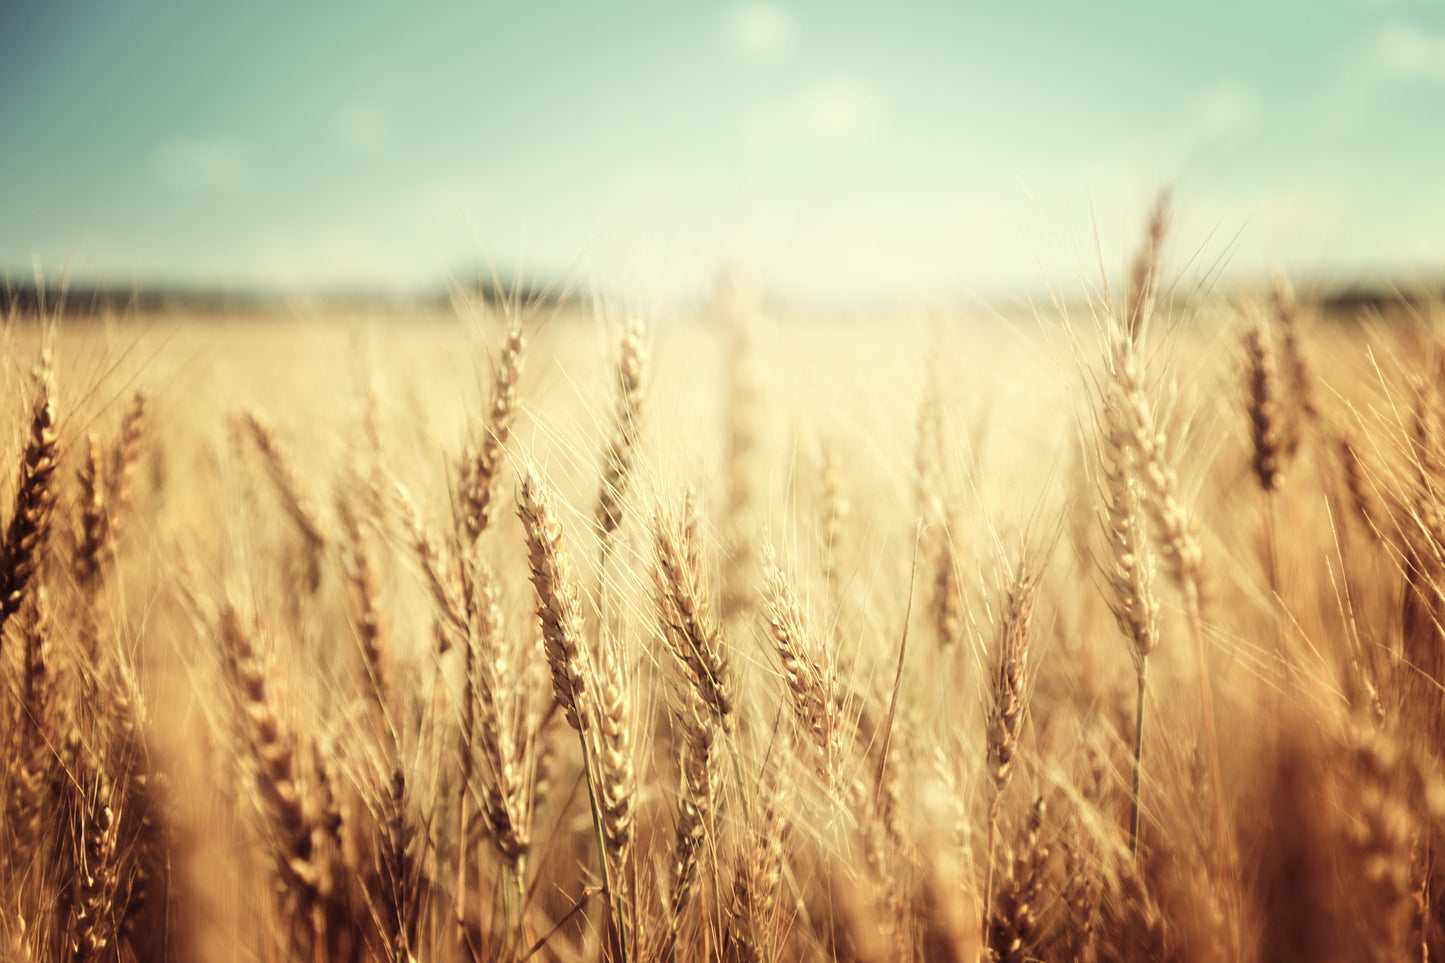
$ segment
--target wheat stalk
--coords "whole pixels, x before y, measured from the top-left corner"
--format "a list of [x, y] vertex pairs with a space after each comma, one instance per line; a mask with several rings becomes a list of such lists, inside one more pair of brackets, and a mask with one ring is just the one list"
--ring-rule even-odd
[[1159, 640], [1158, 616], [1159, 604], [1153, 593], [1154, 561], [1150, 549], [1139, 489], [1123, 415], [1111, 397], [1106, 396], [1102, 412], [1100, 465], [1105, 503], [1102, 515], [1105, 537], [1109, 548], [1105, 576], [1111, 591], [1110, 603], [1118, 626], [1129, 643], [1136, 669], [1137, 691], [1130, 825], [1130, 850], [1137, 855], [1141, 813], [1142, 750], [1145, 714], [1148, 659]]
[[986, 730], [988, 771], [993, 790], [988, 811], [988, 850], [986, 867], [984, 921], [990, 926], [993, 895], [994, 856], [1001, 798], [1012, 776], [1020, 736], [1027, 708], [1030, 683], [1029, 649], [1038, 584], [1037, 576], [1025, 560], [1016, 567], [1007, 591], [994, 654], [993, 676]]
[[1283, 433], [1279, 411], [1279, 392], [1276, 355], [1273, 344], [1262, 322], [1257, 322], [1246, 331], [1245, 342], [1248, 361], [1246, 379], [1248, 412], [1253, 450], [1252, 466], [1257, 480], [1265, 493], [1274, 493], [1280, 486], [1285, 454]]
[[733, 688], [726, 656], [717, 626], [712, 620], [708, 596], [693, 543], [677, 520], [659, 508], [654, 517], [654, 536], [656, 555], [654, 570], [655, 599], [664, 640], [703, 702], [728, 732], [733, 728]]
[[53, 478], [59, 455], [53, 400], [52, 376], [48, 360], [43, 360], [36, 378], [35, 395], [30, 421], [30, 432], [22, 457], [12, 513], [0, 549], [0, 629], [21, 607], [28, 587], [34, 576], [47, 539], [56, 498], [56, 486]]
[[455, 639], [464, 639], [468, 633], [470, 619], [467, 612], [463, 586], [450, 558], [443, 555], [442, 549], [423, 517], [420, 509], [404, 487], [397, 484], [394, 490], [413, 552], [419, 563], [438, 612], [442, 616], [446, 647], [450, 646]]
[[[735, 875], [733, 888], [726, 912], [730, 925], [726, 945], [739, 959], [753, 963], [760, 960], [771, 961], [775, 956], [772, 938], [779, 895], [787, 861], [784, 845], [789, 826], [785, 810], [788, 800], [788, 787], [782, 762], [763, 769], [759, 795], [763, 801], [759, 817]], [[786, 735], [774, 745], [770, 755], [779, 761], [786, 756]]]
[[1028, 655], [1038, 583], [1037, 577], [1027, 563], [1019, 563], [1007, 592], [995, 650], [991, 702], [987, 729], [988, 741], [989, 774], [997, 794], [1001, 794], [1011, 778], [1018, 741], [1027, 708], [1027, 695], [1030, 678]]
[[1314, 366], [1305, 351], [1300, 333], [1300, 307], [1292, 286], [1283, 272], [1274, 276], [1271, 297], [1281, 335], [1281, 352], [1284, 362], [1284, 368], [1294, 404], [1293, 415], [1288, 426], [1286, 451], [1292, 454], [1301, 441], [1305, 425], [1319, 420], [1321, 416], [1315, 384]]
[[1045, 871], [1050, 853], [1040, 836], [1047, 807], [1043, 798], [1038, 796], [1033, 803], [1020, 850], [1012, 860], [1008, 879], [988, 926], [988, 943], [994, 959], [1006, 963], [1019, 963], [1032, 958], [1028, 953], [1037, 934], [1041, 912], [1039, 903], [1045, 881]]
[[509, 329], [495, 377], [487, 427], [479, 447], [465, 456], [462, 463], [461, 496], [464, 530], [474, 542], [490, 525], [494, 508], [494, 493], [502, 459], [510, 436], [518, 402], [519, 384], [523, 369], [525, 341], [519, 324], [514, 323]]
[[839, 462], [839, 455], [834, 445], [827, 445], [824, 450], [820, 474], [821, 492], [823, 557], [822, 570], [830, 592], [830, 598], [835, 605], [841, 605], [844, 597], [844, 569], [848, 560], [847, 525], [851, 511]]
[[1202, 617], [1203, 559], [1196, 522], [1182, 498], [1177, 477], [1165, 451], [1166, 439], [1155, 423], [1153, 408], [1146, 391], [1137, 345], [1118, 324], [1109, 325], [1111, 382], [1105, 390], [1114, 392], [1113, 402], [1123, 415], [1123, 425], [1145, 495], [1144, 505], [1168, 573], [1182, 589], [1193, 642], [1200, 701], [1201, 728], [1213, 799], [1213, 826], [1218, 882], [1223, 886], [1232, 874], [1232, 853], [1227, 833], [1212, 692]]
[[721, 771], [716, 763], [715, 746], [718, 729], [713, 712], [694, 687], [686, 686], [680, 698], [681, 705], [672, 713], [682, 732], [682, 786], [679, 794], [677, 821], [674, 836], [672, 867], [672, 889], [668, 905], [669, 957], [678, 960], [687, 911], [696, 897], [700, 882], [701, 857], [707, 837], [709, 823], [714, 821], [720, 789], [717, 776]]
[[644, 395], [648, 356], [644, 340], [644, 326], [638, 318], [628, 324], [616, 372], [617, 395], [612, 433], [603, 455], [602, 480], [595, 514], [598, 530], [605, 547], [620, 524], [622, 517], [623, 502], [629, 482], [638, 438], [638, 427]]
[[830, 654], [817, 644], [807, 629], [803, 614], [777, 562], [771, 545], [765, 545], [763, 564], [765, 597], [769, 613], [768, 623], [772, 633], [797, 723], [813, 743], [817, 753], [818, 771], [830, 792], [839, 786], [841, 764], [841, 727], [838, 710], [839, 694]]
[[106, 499], [111, 506], [111, 516], [110, 525], [113, 530], [118, 524], [118, 520], [130, 503], [135, 472], [139, 459], [149, 420], [149, 399], [143, 391], [136, 391], [132, 397], [131, 401], [122, 417], [120, 433], [111, 452], [108, 469], [104, 472], [108, 487]]
[[86, 808], [81, 829], [81, 847], [82, 861], [79, 867], [78, 892], [73, 911], [71, 948], [76, 960], [86, 963], [100, 958], [114, 940], [116, 920], [115, 910], [118, 882], [117, 834], [119, 823], [109, 804], [97, 789]]
[[249, 411], [244, 416], [245, 423], [261, 454], [266, 468], [274, 483], [284, 508], [295, 524], [306, 545], [307, 580], [310, 590], [315, 591], [321, 580], [321, 561], [328, 542], [321, 520], [303, 486], [290, 456], [272, 427], [257, 412]]
[[617, 885], [622, 897], [627, 897], [625, 867], [632, 845], [634, 825], [634, 799], [637, 789], [633, 762], [631, 682], [620, 640], [611, 637], [604, 639], [596, 665], [598, 767], [601, 778], [599, 796], [603, 833], [609, 854], [615, 863]]
[[1148, 323], [1152, 319], [1157, 301], [1163, 245], [1170, 218], [1170, 201], [1168, 192], [1160, 192], [1152, 208], [1145, 236], [1131, 266], [1129, 286], [1122, 316], [1125, 333], [1131, 342], [1140, 343], [1146, 336]]
[[936, 554], [931, 605], [932, 619], [940, 650], [949, 651], [959, 642], [963, 629], [963, 585], [960, 555], [954, 544], [962, 536], [960, 515], [951, 499], [942, 512], [942, 524], [936, 536]]
[[584, 669], [585, 651], [582, 642], [582, 623], [579, 594], [560, 525], [548, 493], [530, 468], [524, 476], [518, 499], [518, 512], [526, 532], [531, 578], [538, 600], [537, 615], [541, 625], [548, 665], [552, 675], [554, 697], [571, 727], [583, 733], [588, 727], [591, 713]]
[[1366, 473], [1366, 468], [1355, 437], [1351, 432], [1344, 432], [1338, 439], [1338, 449], [1345, 478], [1346, 487], [1356, 512], [1373, 541], [1381, 541], [1385, 516]]
[[275, 838], [273, 848], [276, 876], [292, 898], [296, 918], [307, 924], [313, 942], [320, 936], [312, 914], [322, 896], [321, 870], [315, 859], [316, 836], [319, 829], [306, 805], [297, 774], [297, 748], [294, 737], [280, 719], [266, 666], [253, 641], [251, 630], [234, 606], [227, 602], [221, 614], [220, 634], [232, 684], [236, 687], [248, 745], [255, 768], [254, 785]]
[[381, 590], [374, 551], [351, 502], [344, 492], [337, 499], [337, 508], [344, 538], [345, 553], [343, 560], [357, 614], [355, 620], [366, 684], [366, 693], [383, 724], [390, 727], [394, 704], [391, 691], [386, 625], [382, 611]]
[[92, 589], [99, 580], [107, 564], [106, 553], [110, 536], [109, 515], [107, 503], [108, 487], [104, 474], [104, 466], [97, 437], [92, 433], [86, 437], [86, 460], [77, 474], [81, 490], [80, 515], [80, 540], [76, 547], [74, 564], [77, 582], [86, 589]]
[[55, 699], [54, 684], [48, 662], [53, 628], [46, 591], [42, 585], [29, 595], [24, 617], [22, 676], [13, 725], [6, 802], [8, 846], [1, 864], [18, 876], [36, 854], [46, 813], [45, 802], [55, 759], [51, 745], [55, 735], [54, 703]]
[[[627, 708], [620, 681], [610, 672], [602, 682], [610, 689], [595, 694], [586, 679], [592, 671], [584, 648], [579, 593], [560, 525], [547, 492], [531, 468], [525, 472], [518, 498], [518, 512], [526, 532], [531, 578], [538, 601], [537, 615], [542, 629], [544, 649], [552, 678], [554, 699], [569, 723], [579, 734], [605, 894], [613, 919], [619, 928], [624, 962], [630, 956], [617, 882], [611, 871], [612, 857], [625, 852], [624, 842], [630, 842], [630, 825], [622, 810], [631, 801], [624, 791], [627, 776], [619, 770], [624, 761], [630, 763], [623, 743], [628, 731], [620, 720]], [[604, 731], [596, 746], [589, 736], [599, 713]], [[604, 668], [616, 669], [613, 662]]]
[[720, 293], [725, 345], [727, 402], [724, 441], [725, 501], [722, 528], [725, 557], [719, 603], [720, 617], [730, 634], [742, 623], [755, 600], [756, 550], [752, 526], [758, 495], [755, 477], [761, 400], [756, 369], [757, 339], [737, 285]]

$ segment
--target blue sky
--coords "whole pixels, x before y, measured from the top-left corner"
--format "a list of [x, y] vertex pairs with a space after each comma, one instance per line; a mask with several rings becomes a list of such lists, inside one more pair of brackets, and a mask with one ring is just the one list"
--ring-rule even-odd
[[691, 293], [706, 285], [723, 259], [741, 260], [776, 289], [802, 296], [941, 296], [1071, 280], [1096, 269], [1095, 228], [1108, 264], [1121, 262], [1156, 188], [1171, 184], [1178, 202], [1176, 258], [1248, 278], [1280, 264], [1305, 277], [1390, 274], [1421, 278], [1445, 267], [1445, 2], [873, 4], [809, 3], [224, 4], [143, 2], [8, 5], [0, 17], [0, 264], [26, 275], [37, 258], [49, 274], [294, 290], [347, 286], [418, 289], [481, 265], [650, 297]]

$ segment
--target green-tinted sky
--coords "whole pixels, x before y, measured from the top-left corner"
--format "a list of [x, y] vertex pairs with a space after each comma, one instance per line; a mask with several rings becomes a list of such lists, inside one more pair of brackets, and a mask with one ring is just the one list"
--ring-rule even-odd
[[1096, 221], [1106, 260], [1118, 263], [1155, 188], [1171, 183], [1179, 203], [1177, 255], [1245, 274], [1281, 263], [1304, 276], [1398, 268], [1416, 276], [1445, 268], [1445, 3], [1417, 2], [851, 4], [847, 3], [215, 3], [6, 3], [0, 17], [0, 264], [26, 274], [37, 255], [50, 274], [235, 285], [417, 287], [482, 264], [650, 295], [695, 291], [727, 256], [745, 261], [769, 282], [796, 294], [932, 294], [989, 290], [1094, 271]]

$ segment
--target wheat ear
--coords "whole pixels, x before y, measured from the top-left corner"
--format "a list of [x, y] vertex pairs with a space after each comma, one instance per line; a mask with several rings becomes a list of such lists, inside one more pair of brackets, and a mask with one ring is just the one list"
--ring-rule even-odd
[[116, 922], [115, 904], [119, 893], [117, 839], [119, 824], [106, 793], [96, 786], [89, 794], [79, 831], [81, 836], [79, 849], [82, 859], [77, 882], [78, 891], [72, 909], [72, 950], [76, 960], [85, 963], [103, 958], [106, 949], [115, 940]]
[[1108, 549], [1105, 577], [1111, 592], [1110, 603], [1118, 625], [1129, 644], [1136, 668], [1137, 691], [1130, 824], [1130, 851], [1137, 855], [1141, 813], [1142, 750], [1145, 714], [1148, 658], [1159, 642], [1158, 603], [1153, 591], [1155, 564], [1149, 544], [1135, 468], [1122, 412], [1110, 397], [1106, 396], [1102, 414], [1100, 464], [1105, 502], [1102, 516]]
[[1354, 508], [1372, 540], [1381, 542], [1385, 514], [1375, 494], [1355, 436], [1349, 431], [1342, 433], [1337, 442], [1347, 490]]
[[726, 371], [728, 396], [725, 429], [725, 464], [726, 496], [722, 529], [726, 555], [723, 567], [720, 597], [720, 618], [731, 634], [735, 631], [755, 602], [756, 552], [752, 522], [758, 495], [755, 479], [757, 455], [759, 446], [760, 394], [756, 369], [756, 339], [739, 294], [734, 292], [724, 298], [724, 324], [726, 335]]
[[819, 645], [808, 630], [804, 616], [770, 545], [764, 545], [764, 590], [769, 612], [768, 622], [790, 695], [797, 723], [812, 741], [817, 752], [818, 771], [830, 791], [838, 787], [842, 762], [838, 686], [830, 653]]
[[1291, 452], [1300, 444], [1305, 424], [1318, 421], [1321, 416], [1316, 392], [1314, 367], [1305, 350], [1300, 332], [1300, 307], [1292, 286], [1283, 273], [1277, 273], [1273, 279], [1272, 300], [1281, 336], [1281, 350], [1286, 378], [1294, 404], [1294, 417], [1290, 419], [1286, 449]]
[[1136, 343], [1141, 342], [1147, 333], [1147, 326], [1153, 315], [1158, 296], [1162, 250], [1170, 216], [1170, 201], [1168, 192], [1160, 192], [1152, 208], [1144, 239], [1131, 266], [1128, 292], [1123, 314], [1125, 329], [1130, 340]]
[[1203, 741], [1213, 797], [1213, 825], [1219, 881], [1222, 885], [1232, 873], [1232, 856], [1227, 833], [1210, 676], [1202, 615], [1203, 555], [1194, 518], [1183, 501], [1176, 475], [1165, 452], [1165, 438], [1156, 425], [1153, 408], [1146, 391], [1137, 347], [1117, 324], [1110, 327], [1110, 385], [1106, 390], [1115, 391], [1114, 401], [1123, 415], [1123, 424], [1145, 494], [1144, 505], [1167, 570], [1184, 594], [1195, 655]]
[[1045, 882], [1045, 869], [1050, 855], [1048, 847], [1042, 840], [1042, 829], [1046, 811], [1044, 799], [1038, 796], [1032, 805], [1021, 848], [1011, 861], [1007, 885], [998, 902], [994, 916], [989, 922], [987, 932], [989, 945], [994, 959], [1003, 963], [1021, 963], [1032, 958], [1028, 952], [1037, 934], [1041, 913], [1040, 900]]
[[1282, 476], [1285, 444], [1279, 409], [1279, 389], [1278, 366], [1274, 346], [1262, 321], [1250, 326], [1245, 335], [1247, 362], [1246, 372], [1247, 408], [1253, 452], [1252, 466], [1257, 480], [1265, 493], [1272, 493], [1279, 489]]
[[984, 926], [988, 926], [991, 917], [996, 840], [1001, 797], [1011, 778], [1027, 706], [1030, 684], [1029, 651], [1038, 581], [1027, 562], [1020, 562], [1008, 588], [995, 647], [991, 699], [987, 722], [987, 746], [988, 772], [993, 788], [988, 813], [988, 849], [985, 884]]
[[36, 377], [35, 397], [31, 413], [29, 437], [22, 456], [13, 509], [0, 550], [0, 630], [19, 609], [37, 569], [40, 555], [48, 537], [56, 496], [55, 471], [59, 455], [59, 449], [52, 395], [52, 377], [48, 360], [44, 360]]
[[110, 524], [113, 539], [125, 510], [130, 504], [134, 477], [149, 422], [149, 400], [144, 391], [136, 391], [122, 418], [119, 436], [111, 452], [106, 477], [108, 487], [107, 500], [110, 505]]
[[[263, 657], [257, 652], [251, 630], [234, 606], [227, 603], [221, 614], [220, 633], [226, 659], [241, 708], [247, 741], [255, 766], [255, 787], [275, 837], [274, 850], [276, 876], [294, 902], [297, 918], [310, 923], [313, 919], [312, 911], [321, 898], [321, 873], [314, 856], [317, 826], [306, 806], [297, 774], [297, 748], [295, 739], [281, 721]], [[314, 940], [317, 934], [313, 927], [310, 935]]]
[[8, 827], [6, 852], [0, 862], [16, 879], [21, 876], [35, 854], [40, 841], [46, 810], [48, 783], [57, 760], [51, 747], [55, 735], [53, 682], [48, 664], [52, 626], [47, 595], [42, 585], [29, 594], [23, 617], [23, 672], [8, 764], [9, 780], [5, 801]]
[[530, 469], [524, 476], [519, 494], [518, 511], [526, 532], [531, 578], [538, 600], [537, 616], [540, 620], [548, 665], [552, 675], [554, 697], [570, 725], [581, 733], [588, 728], [590, 713], [584, 664], [583, 631], [578, 587], [573, 575], [570, 559], [550, 496]]
[[84, 589], [91, 590], [97, 585], [106, 566], [110, 530], [107, 500], [109, 487], [104, 476], [105, 469], [98, 440], [93, 433], [86, 437], [86, 460], [76, 475], [81, 488], [80, 515], [80, 537], [75, 551], [74, 566], [77, 583]]
[[474, 542], [489, 526], [493, 515], [495, 487], [516, 411], [526, 343], [519, 324], [513, 324], [509, 329], [496, 372], [485, 434], [478, 448], [463, 460], [461, 485], [464, 530]]
[[633, 758], [631, 683], [620, 639], [606, 637], [599, 648], [600, 657], [596, 662], [598, 765], [600, 778], [599, 796], [603, 833], [609, 854], [615, 862], [616, 873], [615, 884], [621, 897], [626, 898], [626, 863], [631, 850], [634, 826], [634, 800], [637, 790]]
[[365, 676], [365, 692], [382, 724], [390, 727], [393, 704], [390, 688], [388, 644], [381, 602], [381, 590], [374, 553], [349, 492], [344, 490], [337, 498], [336, 505], [345, 542], [344, 567], [356, 609], [355, 621]]
[[729, 668], [717, 625], [713, 621], [706, 587], [695, 551], [681, 525], [674, 517], [659, 509], [654, 518], [656, 561], [654, 568], [655, 598], [664, 640], [703, 702], [728, 732], [733, 728], [733, 699]]
[[274, 483], [283, 507], [301, 534], [307, 549], [307, 576], [309, 588], [313, 591], [319, 586], [321, 577], [321, 562], [328, 540], [319, 515], [306, 492], [289, 454], [272, 427], [255, 412], [246, 412], [245, 423], [262, 456], [266, 468]]
[[450, 557], [445, 555], [417, 505], [407, 490], [402, 485], [396, 485], [394, 490], [411, 547], [422, 569], [426, 584], [441, 617], [445, 645], [450, 646], [455, 639], [465, 638], [470, 628], [463, 587]]
[[[604, 889], [612, 917], [619, 929], [624, 963], [629, 957], [627, 935], [609, 857], [620, 838], [609, 834], [604, 809], [602, 755], [589, 738], [597, 708], [587, 677], [591, 674], [584, 646], [579, 591], [561, 529], [548, 493], [530, 467], [525, 473], [518, 497], [518, 512], [526, 533], [531, 577], [538, 601], [537, 615], [542, 629], [544, 648], [553, 682], [553, 697], [569, 724], [579, 733]], [[605, 693], [611, 711], [617, 708], [616, 693]]]
[[617, 396], [612, 435], [604, 451], [599, 498], [596, 510], [596, 524], [605, 546], [621, 522], [624, 499], [629, 482], [638, 438], [638, 427], [644, 395], [648, 356], [644, 340], [645, 331], [641, 320], [634, 319], [628, 325], [616, 371]]
[[718, 776], [721, 771], [716, 759], [716, 740], [718, 728], [713, 712], [694, 687], [686, 686], [681, 697], [682, 705], [673, 713], [682, 731], [683, 755], [681, 765], [682, 779], [673, 849], [673, 876], [668, 908], [670, 956], [678, 960], [687, 911], [698, 891], [701, 860], [709, 824], [714, 818], [719, 791]]

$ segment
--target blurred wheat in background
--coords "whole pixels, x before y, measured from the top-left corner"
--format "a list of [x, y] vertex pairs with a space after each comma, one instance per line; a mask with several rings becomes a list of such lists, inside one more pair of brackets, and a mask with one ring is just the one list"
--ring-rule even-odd
[[468, 300], [420, 325], [330, 320], [225, 325], [132, 311], [74, 318], [14, 309], [3, 327], [12, 468], [0, 562], [5, 753], [0, 930], [7, 958], [43, 960], [1297, 960], [1428, 959], [1445, 951], [1445, 694], [1444, 363], [1438, 304], [1401, 301], [1345, 315], [1296, 296], [1288, 281], [1229, 302], [1175, 285], [1162, 200], [1117, 293], [990, 328], [957, 319], [833, 329], [771, 316], [729, 285], [697, 317], [650, 324], [572, 306]]

